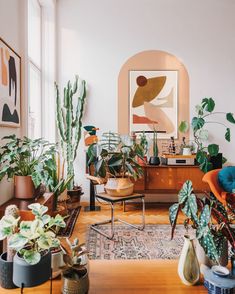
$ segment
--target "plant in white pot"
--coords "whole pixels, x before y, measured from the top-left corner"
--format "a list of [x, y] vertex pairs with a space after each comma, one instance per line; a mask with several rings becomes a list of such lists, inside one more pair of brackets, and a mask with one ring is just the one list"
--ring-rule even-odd
[[25, 137], [21, 139], [16, 137], [16, 135], [12, 135], [3, 137], [2, 140], [8, 142], [0, 147], [0, 180], [2, 180], [6, 175], [8, 179], [14, 178], [15, 188], [15, 197], [23, 199], [31, 198], [35, 197], [35, 188], [39, 187], [41, 183], [44, 183], [46, 186], [49, 179], [47, 174], [44, 171], [46, 166], [50, 164], [50, 160], [55, 152], [56, 145], [42, 139], [41, 138], [32, 140], [32, 139]]
[[103, 178], [107, 178], [107, 184], [105, 185], [105, 189], [108, 194], [114, 196], [124, 196], [131, 195], [133, 192], [134, 185], [130, 179], [132, 178], [135, 180], [143, 176], [143, 169], [138, 163], [136, 159], [138, 157], [143, 159], [142, 154], [142, 147], [138, 144], [133, 142], [130, 136], [122, 136], [120, 144], [117, 146], [116, 150], [110, 150], [103, 146], [98, 144], [98, 143], [90, 145], [88, 149], [88, 154], [89, 160], [88, 165], [93, 165], [95, 170], [94, 175]]
[[[56, 237], [55, 227], [65, 227], [65, 223], [62, 216], [58, 215], [51, 217], [46, 214], [48, 207], [35, 203], [28, 206], [36, 218], [32, 221], [20, 221], [17, 218], [17, 226], [14, 222], [14, 233], [10, 236], [8, 244], [9, 248], [13, 249], [17, 252], [14, 257], [13, 270], [13, 281], [16, 286], [21, 287], [30, 287], [38, 285], [48, 280], [51, 275], [51, 254], [50, 249], [60, 246], [60, 242]], [[13, 230], [9, 225], [8, 230]], [[4, 222], [8, 222], [6, 218]]]

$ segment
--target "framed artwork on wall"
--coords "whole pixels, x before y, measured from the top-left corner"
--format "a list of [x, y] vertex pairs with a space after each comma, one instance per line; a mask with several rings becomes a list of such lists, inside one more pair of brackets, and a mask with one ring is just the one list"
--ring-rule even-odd
[[173, 136], [176, 138], [178, 137], [178, 70], [129, 70], [129, 124], [130, 132], [148, 131], [152, 131], [155, 129], [161, 132], [158, 136], [159, 139], [168, 139]]
[[19, 55], [4, 41], [0, 37], [0, 126], [16, 127], [20, 127], [20, 118], [21, 96], [21, 59]]

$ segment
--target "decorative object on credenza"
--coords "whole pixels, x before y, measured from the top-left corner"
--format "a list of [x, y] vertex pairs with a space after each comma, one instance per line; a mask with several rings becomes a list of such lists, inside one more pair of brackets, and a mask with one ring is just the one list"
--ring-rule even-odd
[[4, 216], [0, 221], [0, 239], [1, 241], [5, 239], [7, 240], [6, 244], [7, 248], [7, 252], [2, 253], [0, 257], [0, 285], [2, 288], [11, 289], [16, 287], [14, 283], [13, 282], [13, 259], [15, 254], [15, 250], [11, 249], [8, 245], [9, 243], [9, 239], [12, 234], [16, 233], [17, 228], [17, 224], [19, 220], [20, 216], [19, 215], [19, 210], [16, 205], [10, 205], [6, 207]]
[[150, 157], [149, 162], [150, 165], [158, 165], [160, 164], [160, 160], [158, 154], [159, 156], [158, 151], [157, 133], [156, 126], [154, 126], [153, 141], [153, 156]]
[[[219, 144], [209, 144], [207, 147], [206, 143], [208, 139], [209, 133], [205, 126], [212, 123], [220, 125], [225, 128], [225, 140], [230, 142], [231, 138], [231, 132], [229, 127], [222, 122], [216, 121], [211, 121], [210, 118], [212, 118], [216, 115], [224, 115], [226, 120], [231, 123], [235, 124], [234, 114], [230, 112], [220, 112], [214, 111], [215, 107], [215, 101], [211, 98], [203, 98], [200, 104], [196, 106], [196, 116], [193, 117], [191, 123], [191, 127], [193, 131], [194, 141], [197, 147], [196, 153], [196, 158], [200, 166], [200, 169], [204, 172], [217, 168], [222, 168], [222, 163], [226, 161], [219, 152]], [[179, 127], [179, 131], [184, 132], [188, 131], [189, 125], [187, 121], [182, 121]]]
[[100, 129], [95, 127], [96, 126], [86, 125], [88, 126], [84, 126], [85, 132], [84, 131], [84, 136], [85, 146], [88, 146], [94, 143], [97, 143], [98, 141], [98, 136], [96, 135], [96, 131]]
[[32, 139], [25, 137], [21, 139], [16, 137], [16, 135], [12, 135], [1, 138], [6, 143], [0, 147], [0, 179], [1, 181], [5, 175], [8, 179], [14, 177], [15, 191], [15, 198], [27, 199], [35, 197], [35, 190], [42, 182], [47, 186], [51, 179], [45, 171], [50, 167], [52, 158], [55, 153], [56, 148], [55, 144], [51, 144], [47, 141], [41, 138], [32, 140]]
[[67, 239], [66, 239], [69, 246], [69, 250], [63, 247], [64, 252], [64, 256], [63, 258], [64, 262], [64, 266], [61, 267], [62, 271], [62, 292], [60, 293], [67, 294], [87, 294], [89, 290], [88, 264], [85, 262], [89, 262], [87, 258], [83, 258], [87, 255], [87, 250], [85, 249], [84, 244], [79, 244], [77, 237], [72, 243]]
[[201, 265], [201, 271], [204, 277], [204, 284], [208, 291], [208, 294], [232, 294], [234, 293], [235, 285], [235, 280], [234, 276], [229, 275], [229, 270], [226, 268], [219, 266], [210, 268], [204, 265]]
[[[107, 185], [107, 193], [112, 196], [118, 196], [118, 192], [122, 196], [130, 195], [133, 193], [134, 185], [129, 178], [133, 178], [135, 180], [139, 178], [143, 175], [143, 171], [141, 167], [136, 160], [136, 156], [142, 158], [142, 148], [135, 141], [135, 144], [130, 136], [126, 135], [127, 136], [121, 136], [121, 143], [117, 145], [116, 141], [109, 139], [107, 143], [101, 145], [97, 144], [93, 144], [89, 146], [88, 151], [88, 166], [94, 166], [94, 171], [96, 175], [102, 178], [108, 178]], [[114, 186], [114, 181], [116, 183]]]
[[139, 144], [142, 148], [142, 156], [144, 159], [145, 160], [139, 159], [138, 158], [138, 162], [141, 164], [146, 164], [147, 160], [148, 149], [149, 145], [148, 139], [145, 132], [143, 131], [140, 135]]
[[[86, 82], [80, 79], [76, 75], [73, 87], [70, 81], [68, 81], [67, 85], [64, 89], [64, 93], [63, 106], [61, 103], [59, 88], [57, 84], [55, 84], [56, 94], [56, 114], [58, 130], [59, 130], [60, 146], [62, 148], [64, 160], [66, 161], [66, 176], [69, 177], [73, 176], [73, 180], [68, 184], [68, 190], [72, 190], [74, 186], [74, 162], [77, 156], [77, 151], [79, 143], [81, 138], [82, 126], [82, 119], [84, 114], [84, 110], [86, 95]], [[75, 115], [73, 109], [76, 104]]]
[[157, 118], [159, 130], [165, 130], [166, 134], [160, 134], [159, 139], [166, 139], [172, 136], [177, 137], [178, 121], [177, 117], [178, 115], [177, 109], [178, 99], [177, 95], [178, 91], [178, 71], [174, 70], [165, 70], [161, 71], [155, 70], [150, 71], [142, 70], [129, 70], [129, 102], [130, 116], [129, 120], [130, 126], [130, 132], [143, 131], [153, 131], [152, 123]]
[[184, 284], [189, 286], [194, 285], [199, 281], [200, 275], [200, 268], [199, 264], [194, 247], [193, 240], [188, 235], [184, 235], [184, 243], [182, 251], [180, 255], [178, 266], [178, 273], [181, 280]]
[[21, 88], [21, 59], [19, 55], [4, 41], [0, 37], [0, 66], [1, 70], [0, 87], [0, 126], [20, 127]]
[[162, 154], [161, 159], [161, 164], [164, 165], [194, 165], [195, 163], [195, 155], [178, 155], [166, 154]]
[[[178, 202], [172, 205], [169, 210], [169, 216], [172, 227], [172, 233], [171, 237], [173, 237], [179, 211], [182, 211], [186, 218], [184, 222], [186, 230], [186, 232], [190, 225], [196, 230], [196, 238], [204, 250], [205, 254], [213, 261], [219, 264], [225, 265], [228, 263], [224, 259], [224, 249], [228, 240], [234, 250], [235, 244], [235, 235], [234, 231], [230, 225], [227, 212], [223, 204], [216, 199], [213, 195], [205, 194], [205, 198], [202, 199], [196, 196], [193, 192], [192, 181], [186, 181], [183, 186], [178, 195]], [[225, 264], [222, 264], [224, 260]]]

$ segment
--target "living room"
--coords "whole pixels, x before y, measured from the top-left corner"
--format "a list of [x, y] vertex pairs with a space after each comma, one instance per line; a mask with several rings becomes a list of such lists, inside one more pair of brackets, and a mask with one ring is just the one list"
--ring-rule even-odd
[[[24, 255], [35, 267], [43, 258], [46, 250], [55, 263], [52, 272], [48, 269], [47, 278], [33, 273], [32, 278], [20, 276], [15, 261], [11, 261], [11, 287], [7, 285], [0, 260], [0, 293], [89, 293], [190, 293], [216, 293], [232, 293], [235, 284], [232, 276], [233, 268], [234, 203], [235, 183], [235, 118], [234, 81], [235, 73], [234, 2], [230, 0], [177, 0], [104, 0], [96, 1], [74, 0], [0, 0], [0, 106], [1, 110], [0, 133], [0, 204], [1, 218], [0, 225], [1, 253], [14, 249], [17, 253], [11, 258], [22, 260]], [[35, 249], [43, 239], [43, 250], [32, 256], [32, 241], [16, 247], [20, 230], [25, 226], [24, 238], [28, 238], [29, 222], [39, 225], [43, 224], [47, 231], [36, 237]], [[72, 254], [80, 254], [87, 261], [75, 265], [76, 279], [68, 276], [72, 261], [68, 248], [77, 248]], [[60, 250], [49, 254], [51, 249], [45, 247], [45, 235], [54, 239], [46, 240], [47, 245], [56, 242], [61, 244]], [[32, 190], [25, 190], [19, 176], [29, 176]], [[4, 219], [14, 209], [15, 219], [10, 230]], [[227, 249], [218, 249], [217, 235], [226, 241]], [[199, 257], [198, 246], [204, 254], [204, 261]], [[209, 221], [202, 227], [202, 216]], [[187, 258], [187, 249], [193, 255]], [[102, 223], [110, 217], [109, 224]], [[37, 271], [43, 273], [45, 266]], [[125, 222], [115, 222], [116, 218]], [[219, 277], [217, 271], [224, 272]]]

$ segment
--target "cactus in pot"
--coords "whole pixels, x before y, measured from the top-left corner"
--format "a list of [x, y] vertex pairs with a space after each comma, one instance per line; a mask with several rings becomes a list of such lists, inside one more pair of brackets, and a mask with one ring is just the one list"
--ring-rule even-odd
[[[77, 149], [81, 138], [82, 120], [84, 112], [84, 108], [86, 95], [86, 82], [83, 80], [79, 80], [78, 76], [76, 76], [73, 86], [69, 80], [64, 90], [63, 104], [62, 106], [61, 101], [58, 84], [55, 84], [56, 94], [56, 111], [57, 125], [59, 130], [60, 144], [63, 152], [63, 156], [66, 162], [67, 172], [68, 177], [74, 176], [74, 167], [73, 163], [76, 158], [77, 154]], [[73, 186], [73, 180], [68, 185], [68, 189], [72, 190]], [[75, 111], [73, 110], [75, 105]], [[80, 88], [79, 85], [79, 81], [80, 83]]]

